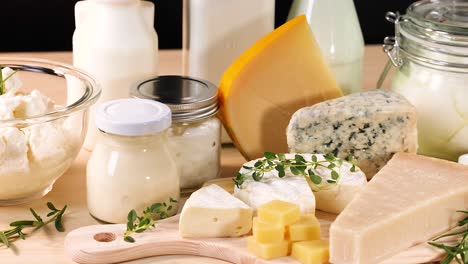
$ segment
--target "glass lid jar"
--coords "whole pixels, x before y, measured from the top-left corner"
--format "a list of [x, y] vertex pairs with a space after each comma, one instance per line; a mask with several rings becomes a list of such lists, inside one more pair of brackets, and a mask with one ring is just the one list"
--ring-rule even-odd
[[159, 76], [159, 77], [142, 81], [132, 88], [131, 95], [138, 98], [154, 100], [168, 105], [172, 112], [172, 125], [169, 130], [168, 135], [168, 141], [180, 170], [181, 174], [180, 183], [180, 187], [184, 193], [192, 191], [200, 186], [205, 182], [215, 178], [220, 174], [221, 130], [222, 126], [220, 121], [216, 115], [218, 111], [218, 90], [216, 86], [210, 82], [195, 78], [182, 76]]
[[[468, 152], [468, 99], [468, 46], [468, 0], [425, 0], [416, 2], [409, 7], [406, 14], [401, 16], [397, 13], [387, 13], [387, 20], [395, 24], [395, 36], [384, 38], [384, 50], [397, 70], [392, 82], [392, 89], [404, 95], [416, 108], [418, 112], [418, 122], [419, 152], [425, 155], [454, 160], [460, 155]], [[387, 75], [385, 70], [383, 76]]]

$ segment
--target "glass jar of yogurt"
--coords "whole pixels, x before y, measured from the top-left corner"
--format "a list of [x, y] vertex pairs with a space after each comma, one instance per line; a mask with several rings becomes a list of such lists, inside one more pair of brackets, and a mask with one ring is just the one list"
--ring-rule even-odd
[[387, 13], [387, 19], [395, 24], [395, 37], [386, 37], [384, 48], [391, 61], [398, 68], [392, 83], [392, 89], [402, 94], [418, 109], [418, 124], [419, 152], [425, 155], [452, 160], [456, 160], [458, 156], [468, 152], [468, 18], [468, 0], [424, 0], [412, 4], [407, 10], [407, 14], [402, 16], [392, 13]]
[[[146, 207], [158, 202], [169, 202], [170, 198], [179, 199], [179, 171], [167, 144], [167, 132], [171, 124], [171, 110], [165, 105], [151, 100], [133, 99], [122, 99], [107, 102], [97, 106], [95, 113], [95, 122], [100, 131], [97, 142], [87, 165], [87, 197], [88, 207], [91, 215], [102, 221], [110, 223], [125, 223], [129, 212], [133, 209], [141, 213]], [[175, 206], [168, 214], [173, 215], [178, 211]]]
[[185, 192], [190, 191], [201, 186], [205, 182], [218, 176], [220, 172], [221, 123], [216, 115], [218, 111], [217, 92], [217, 87], [211, 83], [203, 80], [188, 77], [178, 76], [161, 76], [156, 78], [142, 81], [132, 88], [131, 94], [135, 97], [154, 100], [166, 104], [172, 110], [172, 125], [169, 131], [169, 143], [181, 173], [180, 184], [181, 189]]

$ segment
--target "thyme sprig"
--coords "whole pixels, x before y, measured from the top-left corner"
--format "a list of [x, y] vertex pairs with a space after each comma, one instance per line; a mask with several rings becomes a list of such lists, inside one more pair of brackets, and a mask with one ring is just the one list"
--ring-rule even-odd
[[8, 77], [3, 78], [3, 68], [0, 67], [0, 95], [3, 95], [5, 92], [5, 85], [6, 81], [10, 78], [15, 74], [17, 73], [17, 70], [15, 70], [7, 76]]
[[[278, 177], [282, 178], [286, 176], [286, 171], [289, 170], [294, 175], [300, 175], [308, 177], [314, 185], [321, 185], [324, 181], [323, 177], [317, 173], [317, 168], [324, 168], [331, 171], [330, 172], [331, 179], [326, 180], [326, 184], [333, 185], [339, 182], [341, 176], [335, 168], [340, 168], [345, 160], [336, 157], [331, 153], [324, 155], [324, 160], [319, 159], [316, 154], [311, 156], [311, 161], [307, 161], [301, 154], [295, 154], [294, 158], [286, 158], [286, 154], [276, 154], [272, 152], [264, 152], [264, 158], [257, 161], [253, 167], [244, 165], [243, 168], [245, 172], [238, 172], [234, 181], [236, 186], [240, 188], [245, 181], [251, 178], [256, 181], [261, 181], [265, 173], [272, 171], [276, 171], [278, 173]], [[356, 166], [353, 158], [350, 155], [346, 160], [352, 163], [351, 172], [356, 172]]]
[[130, 211], [127, 217], [127, 229], [124, 235], [124, 240], [130, 243], [134, 243], [135, 239], [131, 235], [135, 233], [141, 233], [154, 227], [155, 227], [156, 219], [163, 219], [169, 217], [169, 213], [173, 208], [174, 204], [178, 202], [178, 201], [172, 198], [169, 198], [169, 202], [155, 203], [145, 209], [142, 216], [138, 216], [135, 210]]
[[[466, 217], [458, 222], [458, 228], [453, 232], [435, 238], [432, 242], [428, 242], [430, 245], [436, 247], [445, 251], [446, 257], [439, 263], [444, 264], [448, 264], [455, 260], [458, 264], [468, 264], [468, 211], [457, 211], [458, 213], [462, 213], [466, 215]], [[461, 239], [457, 242], [451, 245], [447, 244], [439, 243], [434, 242], [442, 238], [449, 237], [457, 237], [461, 235]]]
[[13, 228], [6, 230], [0, 231], [0, 243], [9, 248], [13, 242], [19, 238], [24, 240], [29, 234], [23, 233], [24, 229], [29, 228], [33, 228], [31, 233], [49, 224], [50, 223], [54, 222], [56, 230], [60, 232], [64, 232], [64, 228], [62, 222], [62, 217], [65, 212], [67, 208], [67, 204], [61, 209], [57, 209], [51, 202], [47, 202], [47, 207], [51, 210], [47, 215], [48, 219], [45, 221], [38, 215], [34, 209], [30, 208], [30, 211], [35, 219], [36, 220], [25, 220], [15, 221], [8, 224]]

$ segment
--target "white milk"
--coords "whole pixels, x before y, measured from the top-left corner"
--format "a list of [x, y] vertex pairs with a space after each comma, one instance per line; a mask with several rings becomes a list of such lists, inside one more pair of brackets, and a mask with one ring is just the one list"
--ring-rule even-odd
[[305, 14], [314, 34], [317, 42], [335, 78], [345, 94], [362, 91], [362, 61], [364, 53], [364, 42], [354, 4], [352, 0], [295, 0], [292, 5], [289, 15], [289, 20], [301, 14]]
[[[154, 5], [150, 2], [135, 0], [89, 0], [78, 2], [75, 7], [76, 29], [73, 36], [73, 57], [74, 65], [92, 74], [102, 86], [102, 93], [98, 103], [115, 99], [129, 97], [129, 88], [137, 81], [157, 74], [157, 62], [158, 38], [153, 26], [154, 18]], [[96, 129], [91, 114], [87, 138], [84, 144], [85, 148], [92, 149], [95, 143]], [[76, 90], [71, 86], [69, 90]]]
[[[221, 78], [225, 70], [230, 66], [232, 62], [257, 41], [274, 29], [274, 22], [275, 0], [184, 0], [184, 45], [183, 49], [184, 55], [184, 75], [190, 76], [210, 81], [215, 84], [219, 84]], [[230, 141], [229, 137], [223, 128], [222, 138], [222, 142], [225, 143]]]

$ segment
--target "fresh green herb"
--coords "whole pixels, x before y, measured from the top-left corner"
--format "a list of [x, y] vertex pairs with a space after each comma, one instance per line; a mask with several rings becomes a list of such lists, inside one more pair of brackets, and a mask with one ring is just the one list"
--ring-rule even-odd
[[438, 237], [432, 240], [436, 241], [442, 238], [449, 237], [461, 237], [461, 239], [454, 243], [450, 243], [443, 244], [441, 243], [429, 242], [429, 245], [436, 247], [440, 249], [444, 250], [447, 255], [440, 263], [443, 264], [448, 264], [455, 260], [458, 264], [468, 264], [468, 211], [457, 211], [458, 213], [462, 213], [466, 215], [464, 219], [460, 220], [455, 231]]
[[138, 216], [135, 210], [131, 210], [128, 215], [127, 229], [124, 235], [124, 241], [132, 243], [136, 241], [131, 235], [134, 233], [141, 233], [155, 226], [156, 219], [163, 219], [169, 217], [168, 212], [172, 210], [175, 203], [177, 203], [177, 200], [170, 198], [168, 203], [156, 203], [146, 208], [143, 212], [143, 216]]
[[34, 209], [30, 208], [30, 211], [35, 219], [36, 220], [25, 220], [15, 221], [10, 223], [11, 229], [0, 231], [0, 243], [4, 244], [6, 247], [10, 247], [13, 242], [19, 238], [24, 240], [28, 234], [27, 234], [22, 231], [26, 228], [33, 228], [31, 233], [49, 224], [50, 223], [54, 222], [56, 229], [60, 232], [64, 232], [62, 221], [62, 217], [66, 210], [67, 206], [66, 204], [61, 210], [57, 209], [51, 202], [47, 202], [47, 206], [51, 211], [47, 215], [48, 219], [45, 221], [36, 213]]
[[[260, 181], [266, 172], [277, 171], [278, 177], [282, 178], [286, 176], [286, 171], [289, 170], [294, 175], [302, 175], [308, 177], [312, 183], [316, 185], [320, 189], [325, 188], [338, 183], [340, 179], [339, 170], [343, 164], [343, 160], [336, 157], [331, 153], [324, 155], [324, 159], [318, 159], [317, 155], [311, 155], [311, 161], [307, 161], [302, 155], [297, 154], [292, 158], [286, 158], [286, 154], [276, 154], [272, 152], [264, 152], [264, 159], [261, 159], [256, 162], [253, 167], [249, 166], [243, 166], [245, 173], [238, 172], [234, 181], [238, 189], [247, 179], [251, 178], [256, 181]], [[323, 177], [317, 173], [317, 168], [324, 168], [331, 171], [330, 172], [331, 179], [324, 181]], [[347, 161], [353, 164], [350, 170], [352, 172], [356, 171], [355, 161], [352, 156], [348, 156]]]
[[3, 68], [0, 67], [0, 95], [4, 94], [5, 92], [5, 85], [6, 81], [10, 78], [16, 73], [17, 73], [17, 70], [14, 71], [7, 76], [8, 77], [3, 78], [3, 71], [2, 73]]

